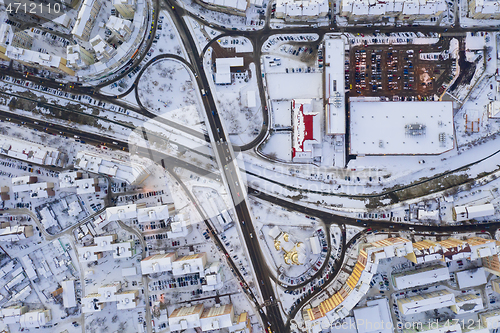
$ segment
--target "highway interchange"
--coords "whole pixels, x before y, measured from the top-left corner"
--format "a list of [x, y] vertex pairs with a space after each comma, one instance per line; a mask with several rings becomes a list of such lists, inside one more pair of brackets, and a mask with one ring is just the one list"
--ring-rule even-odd
[[[171, 122], [166, 124], [194, 136], [210, 141], [217, 161], [220, 167], [220, 176], [175, 157], [156, 151], [152, 154], [151, 149], [139, 148], [138, 154], [145, 157], [155, 156], [155, 160], [163, 165], [183, 187], [191, 200], [195, 202], [188, 190], [172, 169], [180, 167], [216, 180], [222, 180], [227, 187], [234, 204], [241, 232], [244, 238], [256, 276], [256, 283], [265, 304], [248, 288], [244, 288], [258, 310], [265, 326], [269, 325], [273, 332], [284, 332], [289, 331], [292, 319], [303, 304], [322, 291], [317, 289], [303, 301], [284, 322], [271, 281], [273, 277], [268, 268], [257, 239], [250, 235], [256, 233], [253, 226], [249, 207], [246, 198], [248, 194], [277, 205], [321, 219], [327, 228], [334, 223], [341, 226], [345, 232], [345, 225], [362, 225], [379, 232], [396, 232], [402, 230], [408, 230], [411, 225], [415, 232], [429, 232], [447, 234], [456, 232], [457, 226], [440, 227], [434, 226], [413, 225], [406, 223], [393, 223], [386, 221], [357, 220], [331, 214], [278, 198], [243, 185], [238, 164], [235, 160], [234, 150], [249, 150], [255, 148], [268, 134], [269, 115], [267, 110], [260, 66], [256, 66], [263, 116], [264, 120], [259, 135], [250, 143], [240, 147], [231, 144], [224, 130], [203, 66], [203, 55], [210, 43], [204, 49], [201, 55], [194, 51], [198, 49], [182, 16], [190, 16], [202, 24], [211, 25], [223, 32], [223, 36], [244, 36], [252, 41], [254, 48], [254, 59], [260, 59], [262, 46], [269, 37], [277, 33], [317, 33], [321, 40], [325, 33], [332, 32], [371, 33], [372, 29], [362, 26], [341, 28], [333, 24], [327, 27], [316, 28], [310, 27], [293, 27], [274, 30], [269, 27], [269, 12], [264, 28], [256, 31], [235, 31], [214, 25], [187, 11], [171, 0], [155, 1], [156, 8], [162, 7], [169, 12], [188, 52], [188, 60], [172, 55], [161, 55], [152, 59], [142, 69], [135, 83], [126, 93], [134, 92], [137, 97], [137, 83], [147, 66], [162, 58], [173, 58], [181, 62], [194, 74], [199, 90], [204, 89], [207, 93], [202, 99], [206, 113], [208, 136]], [[56, 135], [72, 137], [76, 135], [87, 143], [98, 146], [105, 145], [110, 148], [128, 151], [129, 144], [114, 138], [92, 134], [45, 121], [35, 121], [28, 117], [0, 111], [0, 118], [4, 121], [8, 118], [11, 122]], [[70, 92], [74, 94], [89, 95], [101, 101], [130, 109], [149, 118], [156, 117], [138, 102], [140, 107], [134, 108], [119, 99], [124, 95], [110, 96], [98, 92], [100, 87], [115, 81], [128, 74], [130, 70], [109, 82], [93, 87], [69, 84], [62, 85], [56, 81], [16, 72], [11, 68], [3, 68], [2, 74], [29, 81], [43, 86]], [[454, 28], [413, 26], [396, 27], [385, 26], [376, 27], [381, 32], [439, 32], [462, 37], [465, 31], [480, 31], [496, 30], [496, 28], [462, 28], [456, 23]], [[200, 207], [195, 206], [211, 231], [211, 236], [216, 244], [226, 256], [231, 268], [240, 281], [245, 281], [224, 248]], [[499, 221], [485, 224], [460, 226], [460, 231], [493, 231], [500, 226]], [[137, 66], [145, 55], [141, 54], [133, 63]], [[154, 19], [154, 34], [159, 10], [155, 10]], [[310, 281], [306, 281], [300, 285], [286, 288], [292, 290], [301, 287]], [[337, 271], [343, 260], [344, 250], [336, 266]], [[321, 275], [326, 266], [326, 262], [314, 277]], [[335, 279], [335, 274], [330, 274], [329, 282]], [[343, 249], [349, 246], [344, 237]], [[152, 45], [150, 40], [146, 49]]]

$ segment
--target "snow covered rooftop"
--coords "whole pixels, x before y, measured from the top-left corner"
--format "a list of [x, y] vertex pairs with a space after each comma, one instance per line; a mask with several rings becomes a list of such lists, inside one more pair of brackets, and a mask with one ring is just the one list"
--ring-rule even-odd
[[63, 302], [64, 308], [68, 308], [75, 307], [76, 305], [75, 283], [75, 280], [71, 279], [72, 280], [65, 280], [61, 282], [61, 286], [63, 289]]
[[137, 209], [137, 218], [139, 223], [146, 222], [155, 221], [168, 219], [169, 215], [168, 209], [168, 205], [160, 205], [160, 206], [141, 208]]
[[437, 282], [447, 280], [450, 278], [448, 268], [443, 266], [437, 265], [414, 271], [395, 274], [393, 276], [394, 285], [399, 289], [411, 288], [423, 285]]
[[171, 331], [186, 330], [184, 329], [192, 328], [201, 327], [200, 318], [203, 311], [203, 304], [196, 304], [198, 305], [187, 307], [183, 307], [175, 309], [168, 318], [169, 324]]
[[200, 317], [201, 327], [202, 331], [218, 330], [232, 326], [234, 317], [234, 310], [232, 304], [225, 304], [227, 305], [217, 306], [210, 308], [204, 309]]
[[75, 167], [79, 168], [86, 171], [107, 175], [126, 182], [129, 184], [140, 183], [149, 175], [146, 167], [142, 164], [136, 163], [132, 161], [126, 162], [111, 157], [105, 154], [98, 154], [87, 151], [81, 151], [77, 153]]
[[244, 57], [235, 57], [231, 58], [216, 58], [216, 65], [215, 84], [231, 84], [231, 78], [230, 67], [240, 67], [244, 65]]
[[137, 208], [136, 210], [137, 205], [135, 204], [131, 204], [129, 205], [124, 205], [106, 208], [106, 219], [109, 221], [125, 220], [137, 217]]
[[62, 166], [61, 162], [59, 161], [60, 153], [55, 149], [31, 142], [26, 141], [3, 135], [0, 135], [0, 153], [7, 156], [25, 161], [25, 162], [34, 163], [42, 165], [51, 165]]
[[325, 64], [324, 70], [325, 84], [325, 98], [328, 100], [326, 116], [327, 117], [326, 122], [327, 134], [345, 134], [346, 130], [345, 121], [345, 81], [344, 74], [345, 48], [344, 41], [339, 35], [331, 38], [325, 39], [324, 47], [325, 49], [325, 56], [324, 60]]
[[409, 155], [440, 154], [454, 148], [454, 142], [453, 107], [451, 102], [435, 102], [431, 101], [413, 102], [387, 102], [355, 101], [350, 103], [350, 153], [357, 155]]
[[[373, 332], [382, 333], [392, 333], [392, 320], [390, 312], [389, 305], [387, 298], [383, 298], [383, 299], [368, 301], [366, 307], [354, 309], [354, 316], [356, 321], [358, 333], [369, 333]], [[375, 329], [379, 323], [384, 323], [384, 325], [378, 325], [378, 329]]]
[[405, 315], [409, 315], [451, 306], [455, 304], [455, 295], [447, 290], [439, 290], [434, 292], [405, 298], [401, 298], [397, 300], [398, 307], [401, 312]]
[[176, 251], [171, 253], [159, 254], [152, 255], [146, 258], [141, 261], [141, 269], [143, 275], [161, 272], [168, 271], [172, 270], [172, 263], [177, 257]]
[[483, 267], [479, 267], [471, 270], [457, 272], [455, 273], [460, 290], [461, 289], [482, 285], [487, 283], [485, 271]]

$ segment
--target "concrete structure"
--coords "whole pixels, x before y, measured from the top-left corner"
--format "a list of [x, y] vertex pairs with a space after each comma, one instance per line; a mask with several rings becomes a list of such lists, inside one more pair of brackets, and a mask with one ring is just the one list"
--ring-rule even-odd
[[137, 219], [139, 223], [145, 223], [154, 221], [167, 220], [169, 217], [169, 206], [167, 205], [160, 205], [158, 206], [149, 207], [143, 208], [138, 208], [137, 211]]
[[468, 5], [469, 10], [468, 12], [468, 16], [475, 19], [500, 19], [500, 2], [497, 0], [468, 0]]
[[487, 106], [488, 117], [491, 118], [495, 119], [499, 119], [500, 117], [500, 101], [491, 101]]
[[233, 325], [234, 315], [234, 309], [232, 304], [226, 304], [228, 305], [217, 306], [210, 308], [204, 309], [200, 317], [200, 322], [201, 330], [204, 331], [218, 330], [230, 327]]
[[320, 18], [324, 18], [327, 16], [329, 9], [329, 4], [327, 0], [277, 0], [276, 5], [275, 17], [284, 19], [287, 21], [308, 21]]
[[7, 24], [8, 23], [4, 23], [0, 25], [0, 45], [3, 45], [5, 47], [10, 46], [30, 50], [32, 46], [33, 42], [33, 38], [30, 34], [25, 31], [19, 31], [15, 32], [11, 25]]
[[[388, 300], [384, 298], [382, 299], [368, 301], [366, 307], [354, 309], [353, 313], [356, 321], [357, 331], [359, 333], [391, 333], [394, 331], [390, 328], [393, 326]], [[385, 323], [382, 326], [381, 323]]]
[[393, 274], [391, 277], [394, 285], [397, 289], [403, 289], [412, 288], [428, 284], [449, 280], [450, 277], [448, 268], [445, 266], [436, 265], [434, 266], [426, 267], [426, 268], [413, 271], [405, 272], [397, 274]]
[[90, 172], [106, 175], [125, 182], [129, 184], [141, 184], [149, 175], [149, 166], [144, 166], [145, 163], [141, 163], [133, 161], [127, 162], [109, 157], [109, 155], [101, 154], [96, 154], [92, 152], [84, 151], [79, 151], [75, 161], [75, 167]]
[[90, 35], [95, 23], [97, 17], [101, 8], [101, 2], [98, 0], [84, 0], [79, 10], [78, 14], [73, 30], [71, 31], [72, 35], [79, 39], [83, 41], [89, 41]]
[[318, 113], [313, 111], [313, 107], [312, 100], [298, 100], [292, 100], [292, 126], [293, 130], [292, 143], [292, 158], [294, 162], [311, 162], [312, 160], [321, 158], [321, 146], [322, 140], [320, 120]]
[[243, 312], [233, 321], [233, 325], [232, 326], [228, 328], [230, 333], [252, 333], [252, 327], [250, 321], [250, 319], [247, 312]]
[[2, 320], [4, 324], [9, 325], [7, 324], [12, 324], [19, 323], [20, 319], [20, 317], [28, 311], [28, 307], [27, 306], [19, 305], [14, 305], [16, 306], [11, 306], [3, 308], [0, 309], [0, 317]]
[[135, 12], [136, 8], [136, 0], [113, 0], [113, 5], [114, 7], [120, 14], [124, 19], [133, 19], [134, 17]]
[[318, 236], [314, 236], [309, 238], [311, 249], [312, 254], [317, 254], [321, 253], [322, 248], [319, 240]]
[[106, 208], [106, 219], [108, 222], [131, 219], [137, 217], [137, 205], [135, 204], [130, 204], [128, 205], [124, 205]]
[[82, 307], [82, 313], [89, 313], [101, 311], [104, 307], [106, 302], [107, 303], [117, 302], [117, 310], [123, 310], [137, 307], [139, 302], [139, 290], [126, 291], [122, 291], [121, 282], [115, 282], [99, 287], [97, 293], [90, 294], [83, 298], [81, 303]]
[[68, 67], [66, 59], [61, 57], [38, 52], [11, 46], [7, 46], [5, 55], [10, 59], [14, 60], [26, 66], [41, 69], [45, 69], [54, 72], [62, 74], [75, 75], [74, 71]]
[[215, 84], [231, 84], [232, 82], [231, 67], [242, 67], [244, 64], [244, 57], [236, 57], [232, 58], [216, 58], [216, 63]]
[[455, 221], [462, 221], [484, 217], [494, 215], [495, 213], [495, 207], [491, 204], [482, 204], [484, 205], [464, 206], [457, 206], [453, 208], [452, 214]]
[[0, 242], [15, 242], [26, 239], [29, 237], [33, 236], [33, 226], [31, 225], [26, 226], [20, 225], [22, 226], [16, 226], [10, 227], [12, 226], [2, 227], [0, 230]]
[[183, 307], [175, 309], [168, 318], [168, 321], [171, 331], [177, 331], [196, 328], [200, 327], [201, 325], [200, 319], [203, 312], [203, 307], [202, 303], [197, 305], [188, 307]]
[[10, 200], [9, 190], [10, 190], [8, 186], [0, 186], [0, 202], [1, 202], [5, 201]]
[[116, 16], [111, 15], [108, 21], [105, 26], [112, 32], [114, 36], [118, 38], [119, 40], [124, 42], [129, 40], [133, 31], [134, 27], [133, 23], [131, 21], [116, 17]]
[[351, 23], [362, 22], [370, 22], [379, 21], [384, 18], [388, 18], [392, 17], [403, 21], [424, 20], [433, 17], [438, 17], [448, 9], [445, 0], [389, 0], [381, 2], [375, 2], [367, 0], [342, 0], [340, 6], [340, 15], [346, 17]]
[[169, 217], [169, 210], [171, 207], [171, 205], [162, 205], [150, 207], [146, 207], [140, 208], [135, 204], [128, 204], [130, 205], [125, 205], [106, 208], [106, 218], [107, 222], [132, 219], [136, 217], [139, 223], [145, 223], [155, 221], [167, 220]]
[[192, 231], [192, 227], [189, 221], [185, 220], [183, 214], [180, 214], [173, 217], [172, 218], [167, 226], [167, 235], [168, 239], [185, 237]]
[[64, 308], [71, 308], [76, 306], [77, 305], [76, 301], [75, 284], [75, 280], [71, 279], [72, 280], [65, 280], [61, 282], [61, 286], [63, 290], [62, 296], [63, 298], [63, 304]]
[[249, 1], [245, 0], [202, 0], [202, 3], [208, 5], [209, 9], [214, 9], [232, 14], [241, 15], [245, 12], [249, 5]]
[[118, 243], [116, 241], [117, 235], [113, 233], [112, 235], [100, 236], [94, 238], [94, 245], [79, 247], [78, 250], [79, 260], [83, 262], [95, 261], [102, 258], [104, 252], [108, 252], [113, 251], [113, 258], [117, 259], [120, 258], [127, 258], [132, 257], [135, 253], [135, 246], [132, 240]]
[[325, 81], [325, 97], [328, 101], [325, 106], [326, 134], [345, 135], [346, 130], [345, 105], [345, 81], [344, 74], [345, 48], [344, 39], [340, 36], [330, 36], [325, 41], [324, 47], [325, 49], [324, 65]]
[[84, 179], [80, 179], [76, 181], [76, 184], [77, 194], [84, 194], [95, 193], [100, 191], [100, 187], [98, 185], [98, 179], [96, 178], [88, 178]]
[[19, 321], [21, 328], [39, 328], [45, 325], [50, 322], [52, 318], [51, 316], [51, 312], [48, 308], [47, 310], [38, 310], [25, 313], [21, 315]]
[[472, 312], [477, 312], [484, 309], [484, 308], [481, 296], [474, 294], [468, 294], [459, 296], [455, 297], [456, 305], [451, 306], [451, 310], [457, 314], [462, 314]]
[[172, 252], [174, 253], [158, 254], [152, 255], [146, 258], [141, 261], [141, 267], [142, 275], [149, 274], [158, 273], [172, 270], [172, 262], [177, 259], [177, 252]]
[[0, 135], [0, 154], [30, 163], [41, 165], [45, 165], [63, 167], [65, 163], [65, 156], [56, 149], [37, 144], [27, 141], [14, 138], [10, 136]]
[[496, 329], [500, 328], [500, 310], [495, 310], [493, 311], [487, 312], [479, 314], [479, 318], [481, 322], [482, 326], [488, 328], [489, 330]]
[[68, 67], [74, 70], [78, 70], [86, 68], [95, 62], [94, 55], [90, 52], [79, 45], [75, 44], [76, 45], [67, 45], [67, 54], [66, 58]]
[[403, 298], [398, 299], [397, 302], [399, 311], [404, 315], [410, 315], [427, 311], [455, 305], [455, 298], [454, 294], [446, 290], [440, 290], [433, 292], [415, 296]]
[[103, 39], [100, 35], [95, 35], [90, 41], [90, 43], [95, 53], [95, 58], [99, 61], [107, 61], [116, 55], [117, 52], [115, 48], [114, 48]]
[[207, 253], [198, 253], [196, 254], [192, 254], [185, 256], [177, 258], [176, 260], [172, 262], [172, 275], [176, 276], [195, 273], [200, 273], [200, 276], [204, 276], [204, 269], [207, 262]]
[[202, 287], [203, 292], [207, 291], [211, 291], [221, 289], [223, 286], [223, 279], [224, 277], [222, 268], [222, 264], [219, 262], [215, 262], [208, 264], [205, 269], [203, 282]]
[[76, 180], [81, 179], [83, 175], [81, 172], [77, 171], [64, 171], [58, 174], [60, 188], [68, 188], [75, 187], [76, 185]]
[[441, 154], [454, 148], [454, 131], [452, 102], [366, 102], [356, 101], [350, 103], [350, 153], [358, 156], [369, 155], [432, 155]]
[[[351, 274], [340, 289], [332, 296], [323, 301], [317, 306], [303, 309], [302, 315], [308, 329], [328, 326], [340, 319], [347, 317], [352, 309], [369, 290], [373, 275], [377, 273], [378, 263], [380, 259], [396, 257], [405, 257], [413, 262], [420, 263], [430, 262], [434, 260], [440, 260], [446, 262], [462, 259], [476, 258], [483, 258], [483, 265], [487, 271], [500, 276], [500, 266], [498, 255], [500, 248], [500, 242], [491, 253], [491, 243], [496, 245], [496, 241], [475, 237], [465, 240], [459, 240], [451, 238], [438, 242], [424, 240], [413, 244], [408, 240], [398, 237], [394, 237], [367, 244], [361, 244], [357, 261]], [[443, 304], [455, 305], [455, 301], [451, 302], [443, 295], [431, 295], [435, 297], [443, 297]], [[276, 236], [280, 228], [270, 230], [270, 235]], [[423, 306], [430, 301], [424, 301]], [[424, 299], [430, 298], [428, 294]], [[492, 255], [487, 257], [484, 255]]]
[[323, 301], [317, 306], [302, 309], [302, 315], [308, 329], [312, 327], [318, 327], [317, 325], [325, 327], [330, 325], [340, 319], [345, 318], [358, 303], [370, 288], [370, 283], [374, 275], [377, 271], [379, 260], [387, 258], [398, 257], [404, 257], [413, 250], [411, 241], [400, 237], [384, 239], [376, 242], [361, 245], [357, 261], [350, 276], [338, 291], [330, 297]]
[[36, 183], [28, 184], [14, 185], [12, 189], [14, 193], [23, 192], [29, 192], [30, 198], [46, 198], [50, 197], [55, 196], [54, 185], [54, 183], [45, 182], [41, 183]]

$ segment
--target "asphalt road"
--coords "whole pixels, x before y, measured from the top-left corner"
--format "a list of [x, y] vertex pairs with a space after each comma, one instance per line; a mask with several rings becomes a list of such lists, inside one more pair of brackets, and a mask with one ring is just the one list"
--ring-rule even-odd
[[[203, 100], [207, 116], [209, 129], [212, 135], [214, 151], [224, 166], [222, 170], [228, 185], [231, 196], [235, 205], [237, 214], [257, 277], [257, 283], [265, 300], [271, 301], [271, 305], [267, 306], [267, 315], [261, 313], [264, 324], [269, 323], [274, 332], [286, 332], [278, 305], [274, 301], [274, 294], [265, 261], [256, 237], [252, 237], [255, 233], [246, 201], [241, 199], [245, 192], [238, 182], [236, 163], [232, 163], [233, 157], [232, 147], [225, 134], [209, 86], [208, 81], [204, 73], [199, 55], [194, 53], [197, 49], [186, 25], [181, 16], [187, 13], [170, 0], [164, 0], [179, 31], [188, 52], [191, 65], [197, 74], [197, 82], [199, 87], [205, 89], [207, 93]], [[256, 31], [233, 31], [220, 27], [216, 27], [228, 35], [249, 37], [254, 44], [254, 56], [256, 60], [260, 58], [260, 50], [263, 42], [271, 35], [277, 33], [318, 33], [321, 39], [326, 32], [335, 32], [370, 33], [375, 29], [362, 26], [343, 28], [335, 26], [318, 28], [308, 27], [294, 27], [277, 30], [270, 29], [267, 22], [264, 29]], [[359, 224], [356, 220], [337, 216], [318, 210], [305, 207], [260, 193], [259, 197], [287, 208], [303, 212], [311, 216], [321, 217], [326, 223], [349, 224]], [[114, 98], [99, 94], [94, 87], [84, 87], [61, 84], [51, 80], [35, 78], [30, 76], [28, 79], [43, 85], [80, 94], [88, 94], [95, 98], [121, 105], [125, 104]], [[467, 31], [494, 31], [498, 28], [470, 28], [464, 29], [457, 26], [453, 28], [429, 27], [388, 27], [376, 27], [381, 33], [388, 32], [406, 32], [410, 31], [431, 32], [446, 32], [445, 28], [451, 34], [462, 34]], [[486, 224], [444, 227], [412, 226], [415, 231], [447, 232], [460, 231], [475, 231], [488, 228], [496, 228], [500, 227], [500, 222]], [[49, 132], [58, 131], [71, 134], [75, 133], [90, 143], [95, 144], [112, 140], [94, 135], [86, 135], [80, 131], [46, 123], [44, 130], [41, 124], [30, 124], [31, 127]], [[394, 223], [383, 221], [362, 221], [369, 227], [379, 230], [408, 230], [411, 225], [402, 223]], [[208, 172], [185, 162], [165, 155], [164, 162], [172, 166], [177, 166], [197, 172]], [[268, 114], [263, 106], [264, 120], [261, 132], [256, 140], [240, 149], [250, 149], [267, 135]], [[125, 143], [114, 140], [117, 144], [113, 148], [126, 150]], [[139, 149], [140, 155], [151, 156], [151, 151], [147, 149]], [[261, 102], [264, 106], [262, 79], [259, 83]], [[10, 112], [7, 117], [21, 121], [18, 115], [15, 119]], [[197, 20], [202, 24], [211, 24], [192, 16]], [[260, 74], [260, 65], [256, 71]], [[145, 112], [141, 109], [137, 112]]]

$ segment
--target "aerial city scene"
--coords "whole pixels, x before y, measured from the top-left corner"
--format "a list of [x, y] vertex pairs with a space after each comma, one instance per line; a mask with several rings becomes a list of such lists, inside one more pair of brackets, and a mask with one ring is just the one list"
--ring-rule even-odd
[[0, 333], [27, 332], [54, 333], [423, 333], [499, 333], [500, 319], [500, 0], [0, 0]]

